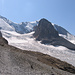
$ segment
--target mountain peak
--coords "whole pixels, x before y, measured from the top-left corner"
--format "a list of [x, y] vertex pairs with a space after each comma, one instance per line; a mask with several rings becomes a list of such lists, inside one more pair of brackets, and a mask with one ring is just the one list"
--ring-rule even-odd
[[37, 40], [41, 41], [41, 43], [46, 44], [50, 44], [55, 46], [59, 45], [57, 46], [64, 46], [70, 49], [71, 49], [75, 50], [75, 45], [63, 38], [59, 36], [58, 32], [56, 30], [52, 24], [52, 23], [45, 19], [41, 19], [39, 22], [39, 23], [36, 29], [34, 34], [33, 35], [36, 39]]
[[47, 19], [43, 18], [41, 19], [39, 20], [42, 21], [40, 20], [49, 21]]
[[47, 20], [43, 18], [43, 19], [40, 20], [37, 28], [34, 34], [34, 38], [35, 37], [39, 40], [44, 39], [48, 39], [52, 38], [59, 37], [58, 33], [55, 29], [51, 23], [52, 22], [50, 22]]

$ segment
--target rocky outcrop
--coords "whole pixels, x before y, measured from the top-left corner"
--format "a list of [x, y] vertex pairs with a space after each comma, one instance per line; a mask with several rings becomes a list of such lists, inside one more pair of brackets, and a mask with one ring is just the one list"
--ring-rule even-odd
[[1, 30], [0, 32], [0, 37], [2, 37]]
[[64, 46], [70, 49], [75, 50], [75, 45], [70, 42], [67, 40], [59, 36], [58, 33], [53, 26], [49, 21], [45, 19], [41, 19], [39, 22], [39, 23], [36, 29], [34, 34], [32, 35], [37, 39], [35, 40], [40, 40], [42, 42], [40, 43], [46, 44], [50, 44], [55, 46], [59, 45], [60, 46]]
[[50, 22], [45, 19], [41, 19], [39, 22], [37, 29], [35, 30], [34, 37], [36, 37], [37, 40], [49, 39], [59, 37], [58, 33], [54, 28]]
[[0, 45], [8, 44], [7, 40], [2, 37], [2, 34], [0, 30]]

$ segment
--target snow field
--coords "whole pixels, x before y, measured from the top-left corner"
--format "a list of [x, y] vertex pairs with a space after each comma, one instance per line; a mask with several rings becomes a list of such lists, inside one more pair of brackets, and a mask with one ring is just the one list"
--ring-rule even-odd
[[65, 61], [73, 65], [74, 67], [75, 65], [75, 51], [70, 50], [65, 47], [61, 46], [55, 46], [57, 47], [50, 45], [45, 45], [40, 43], [40, 41], [36, 41], [34, 37], [33, 39], [33, 34], [34, 32], [29, 33], [25, 34], [21, 34], [11, 31], [13, 32], [9, 31], [6, 31], [2, 30], [3, 37], [7, 39], [10, 45], [14, 46], [23, 50], [27, 50], [40, 52], [46, 54], [50, 55], [63, 61]]

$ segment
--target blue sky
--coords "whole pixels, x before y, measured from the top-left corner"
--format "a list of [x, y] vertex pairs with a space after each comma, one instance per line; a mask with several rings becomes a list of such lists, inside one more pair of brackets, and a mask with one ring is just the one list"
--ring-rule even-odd
[[38, 20], [42, 18], [45, 18], [51, 22], [63, 27], [69, 31], [71, 33], [75, 35], [75, 0], [0, 0], [0, 15], [1, 15], [7, 18], [12, 21], [17, 23], [29, 21], [33, 21]]

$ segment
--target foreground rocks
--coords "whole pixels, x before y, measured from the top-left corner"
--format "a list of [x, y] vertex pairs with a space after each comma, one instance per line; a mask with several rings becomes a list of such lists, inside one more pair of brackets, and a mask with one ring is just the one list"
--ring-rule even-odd
[[[75, 75], [75, 67], [74, 67], [71, 65], [65, 62], [61, 61], [60, 60], [45, 54], [39, 53], [40, 52], [25, 51], [19, 49], [8, 45], [5, 43], [3, 44], [5, 45], [2, 45], [0, 44], [0, 71], [0, 75]], [[3, 40], [3, 38], [0, 39], [1, 40]], [[0, 42], [1, 43], [3, 42]]]

